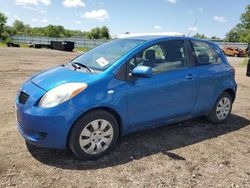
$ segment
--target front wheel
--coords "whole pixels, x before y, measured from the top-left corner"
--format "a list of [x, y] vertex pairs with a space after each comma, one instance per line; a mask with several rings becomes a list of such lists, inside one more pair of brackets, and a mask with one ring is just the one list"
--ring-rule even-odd
[[232, 99], [231, 95], [225, 92], [223, 92], [219, 97], [216, 102], [216, 103], [213, 108], [209, 115], [207, 117], [208, 120], [214, 123], [219, 123], [225, 121], [227, 119], [231, 112], [232, 106]]
[[83, 159], [95, 159], [100, 157], [104, 155], [108, 152], [113, 149], [116, 144], [118, 138], [119, 132], [118, 124], [116, 118], [111, 114], [105, 111], [101, 110], [97, 110], [86, 114], [77, 120], [72, 129], [70, 133], [69, 140], [69, 146], [72, 151], [78, 158]]

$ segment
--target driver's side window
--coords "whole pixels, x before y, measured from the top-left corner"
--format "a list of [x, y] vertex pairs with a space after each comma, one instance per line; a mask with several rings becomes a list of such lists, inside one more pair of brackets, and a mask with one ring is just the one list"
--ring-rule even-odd
[[133, 69], [138, 66], [147, 66], [151, 68], [152, 68], [153, 74], [155, 74], [168, 71], [177, 69], [182, 68], [187, 66], [186, 59], [186, 57], [184, 47], [184, 41], [182, 40], [176, 40], [172, 41], [168, 41], [157, 44], [147, 48], [140, 52], [135, 55], [129, 62], [129, 69], [131, 73]]
[[152, 46], [136, 54], [129, 62], [130, 66], [130, 70], [134, 70], [132, 69], [138, 66], [147, 66], [153, 68], [155, 63], [158, 62], [163, 61], [164, 59], [164, 55], [162, 50], [160, 46], [158, 44], [153, 46]]

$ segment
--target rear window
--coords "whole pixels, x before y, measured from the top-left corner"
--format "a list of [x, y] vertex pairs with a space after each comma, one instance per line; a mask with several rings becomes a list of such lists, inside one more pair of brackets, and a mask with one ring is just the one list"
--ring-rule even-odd
[[210, 45], [205, 42], [199, 41], [192, 41], [192, 44], [197, 65], [201, 65], [218, 64], [222, 62], [222, 61], [218, 54]]

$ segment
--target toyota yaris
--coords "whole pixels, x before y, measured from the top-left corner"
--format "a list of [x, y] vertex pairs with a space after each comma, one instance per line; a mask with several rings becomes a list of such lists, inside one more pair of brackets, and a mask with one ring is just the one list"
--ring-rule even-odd
[[169, 124], [200, 116], [206, 116], [212, 123], [219, 123], [225, 121], [229, 116], [236, 94], [235, 70], [228, 63], [221, 49], [215, 44], [211, 42], [187, 37], [167, 36], [137, 36], [113, 40], [77, 57], [66, 63], [41, 73], [32, 77], [22, 85], [17, 95], [16, 101], [18, 125], [18, 129], [27, 142], [37, 146], [62, 149], [70, 148], [77, 157], [83, 159], [93, 159], [102, 156], [113, 149], [119, 137], [135, 131]]

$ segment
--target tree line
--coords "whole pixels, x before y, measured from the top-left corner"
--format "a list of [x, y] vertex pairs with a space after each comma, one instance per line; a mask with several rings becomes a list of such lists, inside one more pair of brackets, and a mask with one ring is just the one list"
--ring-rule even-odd
[[205, 39], [210, 39], [219, 41], [234, 42], [239, 42], [250, 43], [250, 5], [247, 5], [245, 12], [241, 14], [240, 21], [240, 23], [239, 23], [227, 33], [226, 32], [226, 36], [224, 39], [220, 39], [219, 37], [214, 36], [210, 38], [206, 36], [203, 34], [196, 33], [193, 37]]
[[[9, 36], [14, 35], [42, 36], [53, 37], [65, 37], [80, 36], [85, 37], [91, 39], [109, 39], [111, 38], [109, 30], [106, 26], [93, 28], [89, 32], [77, 30], [72, 30], [66, 29], [62, 26], [58, 25], [50, 25], [43, 27], [31, 27], [30, 25], [26, 24], [19, 20], [15, 20], [11, 27], [6, 25], [7, 17], [2, 13], [0, 13], [0, 36], [3, 40], [7, 40]], [[202, 34], [197, 33], [192, 37], [198, 38], [209, 39], [221, 41], [236, 42], [245, 42], [250, 43], [250, 5], [247, 5], [245, 12], [241, 14], [240, 21], [236, 26], [229, 31], [224, 39], [220, 39], [219, 37], [214, 36], [210, 38]]]
[[246, 7], [246, 11], [242, 14], [241, 15], [240, 19], [240, 23], [239, 23], [227, 33], [226, 37], [229, 42], [245, 42], [250, 43], [250, 4]]
[[2, 13], [0, 13], [0, 39], [1, 37], [4, 41], [8, 41], [9, 36], [16, 35], [38, 36], [56, 37], [60, 38], [67, 37], [80, 36], [91, 39], [110, 39], [111, 37], [109, 31], [109, 30], [106, 26], [93, 28], [89, 31], [72, 30], [66, 29], [63, 26], [59, 25], [50, 25], [43, 27], [32, 27], [28, 24], [24, 24], [23, 22], [19, 20], [15, 20], [11, 26], [6, 25], [7, 21], [7, 16], [6, 16]]

